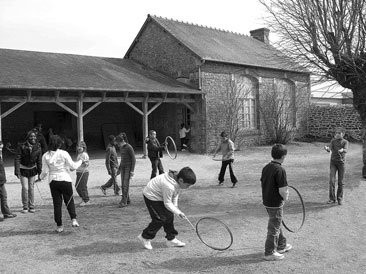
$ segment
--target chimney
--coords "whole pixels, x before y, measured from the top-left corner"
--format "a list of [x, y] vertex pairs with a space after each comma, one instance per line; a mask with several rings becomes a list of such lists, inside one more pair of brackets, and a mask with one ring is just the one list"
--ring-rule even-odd
[[269, 44], [269, 34], [270, 30], [266, 28], [262, 28], [258, 29], [250, 31], [250, 36], [260, 41], [266, 43], [264, 44]]

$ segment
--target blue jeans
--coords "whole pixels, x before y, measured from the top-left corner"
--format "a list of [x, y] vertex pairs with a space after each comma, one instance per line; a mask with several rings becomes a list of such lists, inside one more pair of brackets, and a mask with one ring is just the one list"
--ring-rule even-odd
[[120, 203], [121, 205], [125, 205], [130, 204], [129, 189], [130, 182], [131, 176], [131, 167], [129, 166], [121, 166], [121, 170], [120, 168], [121, 174], [121, 181], [122, 197]]
[[[336, 201], [336, 196], [338, 201], [342, 201], [343, 199], [343, 185], [344, 187], [343, 180], [345, 172], [345, 168], [344, 163], [336, 162], [332, 162], [331, 160], [330, 165], [330, 170], [329, 191], [329, 200]], [[336, 174], [338, 171], [338, 183], [337, 196], [335, 194], [335, 180]]]
[[157, 176], [157, 170], [159, 171], [159, 175], [164, 173], [164, 171], [160, 158], [150, 158], [152, 169], [150, 180], [151, 179]]
[[85, 171], [87, 172], [76, 172], [77, 178], [76, 176], [76, 181], [75, 186], [78, 194], [82, 199], [84, 202], [88, 202], [89, 201], [89, 197], [88, 192], [87, 185], [89, 174], [89, 172]]
[[281, 225], [283, 214], [283, 207], [275, 208], [270, 208], [266, 207], [267, 212], [269, 216], [269, 218], [267, 230], [267, 236], [265, 244], [265, 256], [273, 254], [276, 250], [280, 250], [285, 248], [286, 246], [286, 239], [284, 236], [282, 232]]
[[11, 214], [10, 210], [7, 203], [7, 194], [6, 189], [4, 184], [0, 185], [0, 196], [1, 212], [3, 215], [7, 215]]
[[20, 179], [22, 187], [21, 195], [22, 199], [23, 209], [27, 210], [30, 209], [34, 209], [35, 204], [34, 203], [34, 190], [35, 176], [31, 177], [26, 177], [20, 176]]
[[235, 184], [236, 184], [238, 180], [237, 179], [234, 174], [232, 167], [232, 165], [234, 161], [235, 160], [232, 159], [228, 160], [223, 160], [222, 163], [220, 171], [218, 178], [218, 179], [220, 183], [224, 181], [225, 174], [227, 166], [229, 166], [230, 178], [232, 183]]

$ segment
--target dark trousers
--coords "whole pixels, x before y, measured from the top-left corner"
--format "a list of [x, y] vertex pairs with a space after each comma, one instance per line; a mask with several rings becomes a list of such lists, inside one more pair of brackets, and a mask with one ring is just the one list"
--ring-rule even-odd
[[222, 164], [218, 179], [220, 181], [218, 182], [223, 182], [227, 166], [229, 166], [230, 178], [232, 183], [237, 183], [237, 179], [234, 174], [232, 167], [232, 163], [235, 161], [232, 159], [228, 160], [226, 160], [222, 161]]
[[70, 201], [69, 206], [68, 204], [67, 209], [71, 219], [75, 219], [76, 217], [75, 206], [73, 196], [72, 184], [71, 182], [63, 181], [57, 181], [53, 180], [50, 184], [50, 188], [53, 201], [54, 209], [54, 219], [58, 227], [62, 225], [62, 202], [63, 200], [66, 206], [70, 199]]
[[[331, 160], [330, 165], [330, 170], [329, 191], [329, 199], [335, 201], [337, 197], [338, 202], [343, 200], [343, 185], [344, 187], [343, 180], [345, 172], [345, 167], [344, 163], [336, 162], [332, 162]], [[338, 173], [338, 184], [337, 195], [335, 195], [335, 183], [336, 173]]]
[[125, 205], [130, 204], [129, 189], [131, 174], [131, 167], [129, 166], [121, 166], [121, 181], [122, 197], [120, 203], [121, 205]]
[[163, 174], [164, 172], [164, 171], [160, 158], [150, 158], [152, 169], [152, 171], [150, 179], [155, 178], [157, 174], [157, 169], [159, 172], [159, 174]]
[[0, 194], [1, 212], [4, 215], [12, 214], [11, 213], [7, 203], [7, 194], [5, 186], [5, 184], [1, 185], [0, 186]]
[[89, 172], [77, 172], [76, 175], [76, 182], [75, 186], [78, 194], [82, 199], [84, 202], [88, 202], [89, 201], [89, 197], [88, 192], [87, 185], [89, 174]]
[[147, 199], [144, 195], [144, 200], [152, 220], [148, 226], [143, 230], [142, 237], [146, 239], [154, 239], [158, 231], [163, 227], [166, 234], [165, 238], [168, 240], [173, 240], [178, 233], [174, 227], [174, 214], [166, 208], [163, 201], [154, 201]]
[[181, 149], [185, 149], [187, 146], [187, 138], [185, 137], [181, 138], [180, 137]]
[[286, 245], [286, 239], [284, 236], [282, 232], [281, 225], [283, 214], [283, 209], [282, 207], [278, 208], [267, 208], [266, 206], [266, 208], [269, 218], [267, 230], [267, 236], [265, 244], [265, 255], [270, 255], [277, 250], [285, 249]]
[[114, 187], [114, 193], [117, 195], [120, 189], [117, 183], [117, 179], [116, 181], [117, 175], [117, 169], [113, 169], [111, 175], [110, 173], [111, 178], [103, 185], [101, 186], [104, 190], [112, 186]]

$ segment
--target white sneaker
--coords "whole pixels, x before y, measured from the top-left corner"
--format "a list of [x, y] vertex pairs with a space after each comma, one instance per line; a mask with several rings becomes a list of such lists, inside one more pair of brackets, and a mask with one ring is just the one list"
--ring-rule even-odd
[[281, 260], [284, 259], [284, 255], [279, 253], [275, 251], [270, 255], [266, 255], [264, 256], [264, 260], [271, 261]]
[[72, 219], [72, 227], [79, 227], [79, 225], [76, 219]]
[[83, 200], [79, 205], [80, 207], [84, 207], [86, 204]]
[[57, 226], [56, 231], [58, 233], [64, 232], [63, 231], [63, 226]]
[[292, 249], [292, 245], [290, 244], [286, 244], [285, 248], [283, 249], [277, 250], [278, 253], [282, 254], [286, 252], [287, 252]]
[[174, 238], [173, 240], [167, 241], [167, 245], [171, 247], [184, 247], [186, 244], [185, 243], [178, 240], [179, 239]]
[[150, 240], [143, 238], [141, 234], [137, 236], [138, 238], [146, 249], [150, 250], [152, 249], [151, 240]]

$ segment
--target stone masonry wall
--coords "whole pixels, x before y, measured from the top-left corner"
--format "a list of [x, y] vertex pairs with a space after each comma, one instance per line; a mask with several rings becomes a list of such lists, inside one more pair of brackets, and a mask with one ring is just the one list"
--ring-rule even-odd
[[343, 127], [346, 131], [345, 138], [351, 141], [361, 141], [362, 127], [361, 120], [357, 112], [352, 105], [341, 105], [327, 106], [311, 105], [308, 122], [308, 135], [314, 138], [325, 139], [331, 139], [334, 135], [334, 127]]

